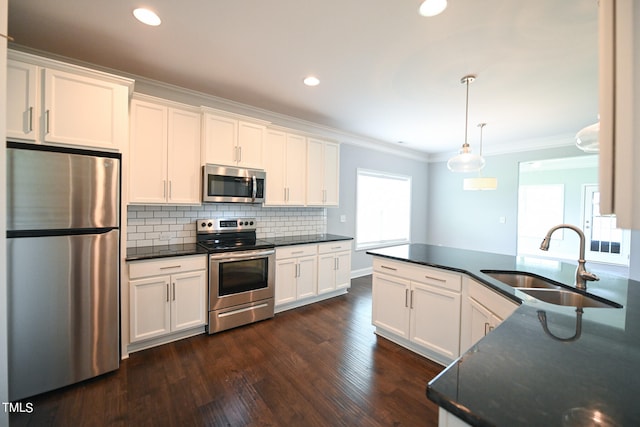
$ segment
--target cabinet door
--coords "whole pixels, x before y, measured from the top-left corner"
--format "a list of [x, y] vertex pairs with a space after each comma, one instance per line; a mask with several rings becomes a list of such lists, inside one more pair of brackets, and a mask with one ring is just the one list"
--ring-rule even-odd
[[138, 100], [132, 100], [131, 107], [130, 152], [129, 176], [130, 199], [131, 203], [166, 203], [167, 189], [167, 124], [168, 116], [166, 107], [156, 104]]
[[286, 160], [285, 164], [286, 168], [285, 174], [286, 178], [287, 198], [287, 205], [301, 206], [305, 205], [306, 199], [306, 180], [307, 176], [306, 171], [306, 158], [307, 154], [306, 145], [306, 139], [299, 135], [288, 134], [286, 142]]
[[324, 204], [324, 179], [323, 175], [324, 163], [322, 160], [324, 142], [312, 139], [308, 139], [307, 144], [307, 160], [306, 164], [307, 170], [307, 184], [306, 193], [307, 205], [314, 206], [320, 206]]
[[298, 258], [297, 262], [298, 264], [297, 291], [297, 298], [299, 299], [317, 295], [317, 256], [307, 256], [309, 257]]
[[466, 325], [470, 328], [470, 336], [471, 342], [467, 344], [467, 348], [471, 347], [481, 339], [494, 327], [494, 318], [497, 319], [489, 310], [472, 298], [468, 298], [468, 302], [470, 305], [470, 325]]
[[171, 275], [171, 330], [174, 331], [195, 327], [206, 324], [207, 318], [207, 279], [205, 270], [203, 270]]
[[201, 202], [201, 180], [200, 137], [201, 122], [199, 113], [173, 108], [168, 108], [168, 162], [167, 166], [168, 174], [167, 178], [168, 184], [167, 199], [168, 203], [184, 203], [196, 204]]
[[265, 126], [241, 121], [238, 124], [238, 147], [237, 162], [238, 166], [263, 169], [263, 145]]
[[208, 114], [204, 114], [204, 141], [203, 146], [204, 154], [202, 157], [202, 163], [217, 164], [235, 166], [237, 162], [237, 149], [238, 124], [237, 120]]
[[372, 286], [372, 323], [376, 326], [386, 330], [407, 339], [409, 338], [409, 320], [410, 312], [408, 304], [408, 294], [411, 283], [407, 280], [381, 274], [374, 274]]
[[286, 190], [285, 169], [287, 142], [287, 135], [283, 132], [271, 130], [267, 130], [266, 134], [264, 150], [264, 167], [267, 174], [267, 179], [265, 201], [265, 205], [269, 206], [286, 205]]
[[7, 138], [15, 138], [33, 142], [37, 140], [38, 132], [38, 119], [39, 115], [38, 104], [38, 67], [34, 65], [12, 60], [7, 60], [7, 102], [6, 106], [7, 110]]
[[318, 255], [318, 294], [329, 292], [335, 290], [336, 286], [336, 259], [333, 253]]
[[276, 261], [276, 274], [275, 297], [275, 306], [285, 304], [296, 300], [297, 292], [296, 286], [297, 274], [297, 262], [295, 258], [285, 259]]
[[134, 342], [166, 334], [170, 331], [171, 324], [170, 319], [170, 280], [169, 276], [162, 276], [144, 279], [134, 280], [129, 282], [130, 326], [130, 341]]
[[335, 254], [336, 260], [335, 281], [335, 285], [336, 289], [350, 288], [351, 274], [351, 252], [343, 252]]
[[324, 206], [339, 206], [339, 146], [336, 144], [327, 143], [324, 145], [323, 166], [324, 198]]
[[118, 150], [126, 141], [128, 125], [128, 89], [121, 85], [89, 77], [56, 70], [44, 69], [44, 107], [43, 112], [44, 142], [77, 145]]
[[410, 298], [411, 314], [410, 329], [411, 333], [410, 340], [442, 355], [452, 360], [459, 356], [460, 318], [461, 298], [460, 294], [422, 283], [412, 282], [412, 286]]

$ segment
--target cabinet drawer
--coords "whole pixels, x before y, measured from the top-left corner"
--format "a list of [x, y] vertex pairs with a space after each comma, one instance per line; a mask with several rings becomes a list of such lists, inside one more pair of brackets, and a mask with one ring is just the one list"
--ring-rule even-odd
[[409, 268], [410, 273], [408, 278], [413, 281], [433, 285], [445, 289], [459, 293], [462, 287], [462, 279], [461, 275], [454, 273], [450, 273], [442, 269], [416, 266], [411, 265]]
[[406, 278], [408, 279], [409, 273], [408, 264], [403, 262], [394, 261], [389, 259], [384, 258], [374, 257], [373, 263], [373, 267], [374, 271], [375, 271], [390, 275]]
[[131, 279], [182, 272], [205, 269], [207, 268], [207, 255], [199, 255], [195, 256], [173, 257], [168, 258], [129, 262], [129, 278]]
[[320, 254], [343, 251], [351, 250], [351, 240], [347, 241], [339, 241], [323, 243], [318, 245], [318, 253]]
[[299, 245], [280, 247], [276, 248], [276, 259], [281, 259], [299, 257], [308, 256], [317, 254], [317, 247], [316, 243], [311, 245]]
[[469, 296], [475, 300], [501, 319], [504, 320], [518, 307], [517, 303], [503, 296], [483, 285], [470, 279], [469, 284]]

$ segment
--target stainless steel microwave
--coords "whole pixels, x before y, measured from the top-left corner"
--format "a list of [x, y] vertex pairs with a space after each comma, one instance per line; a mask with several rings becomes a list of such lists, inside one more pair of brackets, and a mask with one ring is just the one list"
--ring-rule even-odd
[[240, 168], [218, 165], [208, 164], [203, 167], [203, 202], [234, 203], [264, 203], [266, 174], [264, 170]]

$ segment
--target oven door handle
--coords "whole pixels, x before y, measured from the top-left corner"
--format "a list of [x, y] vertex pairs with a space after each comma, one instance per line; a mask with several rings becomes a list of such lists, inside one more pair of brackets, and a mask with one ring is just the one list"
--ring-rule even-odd
[[253, 175], [252, 178], [252, 200], [254, 203], [257, 196], [257, 179], [255, 175]]
[[276, 252], [273, 248], [268, 250], [252, 251], [233, 252], [229, 253], [229, 252], [217, 254], [211, 254], [210, 257], [211, 260], [225, 260], [250, 259], [272, 255]]

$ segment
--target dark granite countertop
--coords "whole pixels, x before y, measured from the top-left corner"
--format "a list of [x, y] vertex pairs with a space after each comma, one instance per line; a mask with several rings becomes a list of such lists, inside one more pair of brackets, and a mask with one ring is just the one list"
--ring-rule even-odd
[[[640, 392], [640, 382], [635, 377], [635, 370], [640, 364], [640, 282], [599, 273], [601, 281], [588, 283], [588, 293], [622, 304], [624, 308], [584, 308], [580, 320], [575, 308], [558, 306], [538, 301], [482, 273], [484, 269], [523, 271], [542, 276], [567, 285], [574, 285], [575, 265], [558, 261], [495, 254], [420, 244], [414, 244], [368, 251], [372, 255], [460, 272], [469, 276], [512, 299], [523, 303], [512, 315], [427, 384], [427, 397], [472, 426], [497, 426], [540, 425], [549, 426], [590, 425], [584, 417], [598, 417], [619, 426], [640, 425], [640, 407], [635, 401]], [[567, 338], [575, 336], [579, 322], [581, 330], [576, 339], [564, 342], [553, 338], [545, 332], [538, 318], [538, 311], [545, 311], [550, 332], [558, 337]]]
[[[127, 248], [126, 261], [132, 261], [148, 259], [201, 254], [205, 254], [208, 252], [195, 243], [179, 244], [155, 246], [135, 247]], [[286, 236], [262, 238], [260, 240], [271, 243], [275, 246], [286, 246], [306, 244], [321, 243], [337, 241], [352, 240], [352, 237], [329, 234], [314, 234], [312, 235]]]

